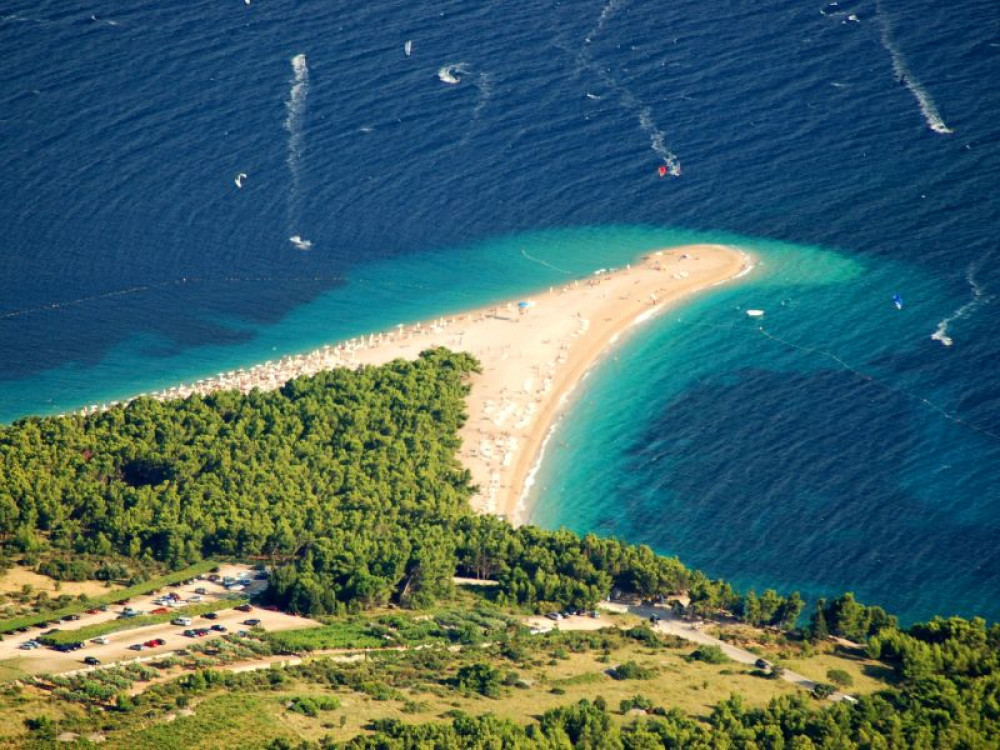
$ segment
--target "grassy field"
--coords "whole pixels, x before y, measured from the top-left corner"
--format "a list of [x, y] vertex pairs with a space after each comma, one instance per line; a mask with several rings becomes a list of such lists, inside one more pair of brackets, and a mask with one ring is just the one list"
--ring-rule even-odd
[[255, 696], [223, 694], [211, 697], [192, 706], [190, 714], [183, 710], [171, 714], [174, 718], [162, 719], [148, 727], [109, 738], [104, 747], [128, 750], [186, 750], [190, 748], [258, 748], [275, 738], [297, 739], [295, 733], [283, 727], [278, 717], [285, 710], [270, 696]]
[[25, 586], [30, 586], [33, 593], [44, 592], [51, 596], [66, 595], [75, 597], [81, 594], [91, 597], [100, 595], [108, 592], [112, 589], [120, 589], [121, 585], [92, 580], [84, 581], [58, 581], [21, 565], [16, 565], [0, 574], [0, 594], [12, 594], [20, 592]]
[[145, 615], [108, 621], [72, 630], [63, 631], [38, 638], [44, 643], [54, 645], [87, 641], [93, 638], [116, 632], [165, 623], [179, 617], [196, 617], [211, 612], [232, 609], [241, 604], [249, 602], [249, 598], [236, 596], [235, 598], [210, 601], [173, 609], [167, 613], [156, 615]]
[[806, 659], [796, 659], [782, 660], [782, 664], [808, 678], [821, 682], [830, 683], [826, 673], [832, 669], [840, 669], [846, 671], [852, 678], [853, 686], [842, 688], [847, 693], [857, 695], [872, 693], [886, 688], [893, 678], [892, 670], [879, 662], [861, 657], [844, 656], [833, 653], [821, 653]]
[[[507, 687], [501, 699], [492, 699], [433, 684], [401, 689], [402, 700], [380, 700], [347, 689], [325, 690], [315, 684], [295, 681], [281, 686], [281, 690], [255, 694], [251, 697], [217, 695], [191, 705], [195, 714], [109, 739], [108, 748], [218, 748], [236, 746], [258, 749], [275, 737], [316, 740], [326, 736], [340, 742], [365, 732], [372, 719], [394, 718], [413, 723], [449, 721], [448, 712], [457, 710], [476, 715], [489, 712], [524, 725], [541, 715], [544, 711], [601, 695], [616, 712], [621, 701], [642, 694], [660, 706], [676, 706], [696, 718], [707, 718], [715, 704], [735, 692], [744, 694], [751, 705], [760, 706], [776, 696], [796, 691], [789, 683], [753, 677], [727, 665], [715, 666], [684, 660], [688, 649], [650, 652], [639, 645], [614, 650], [611, 662], [633, 661], [658, 671], [652, 680], [616, 681], [607, 674], [610, 664], [601, 663], [599, 652], [578, 653], [526, 670], [518, 670], [528, 688]], [[311, 718], [289, 711], [285, 706], [293, 696], [336, 696], [342, 707]], [[509, 669], [510, 664], [484, 654], [483, 660]], [[633, 717], [618, 714], [622, 722]]]
[[316, 628], [291, 630], [271, 633], [267, 634], [267, 640], [279, 649], [291, 652], [300, 652], [326, 649], [375, 648], [387, 645], [385, 639], [373, 634], [367, 622], [352, 622], [348, 621], [329, 624]]
[[189, 579], [206, 573], [218, 565], [214, 561], [203, 561], [182, 570], [146, 581], [127, 588], [119, 589], [81, 601], [53, 611], [20, 616], [0, 621], [0, 634], [8, 634], [22, 627], [27, 627], [59, 619], [67, 615], [76, 614], [104, 604], [109, 604], [135, 596], [145, 594], [173, 583]]
[[21, 679], [27, 677], [28, 673], [21, 669], [21, 664], [23, 659], [8, 659], [0, 661], [0, 683], [8, 682], [12, 680]]
[[411, 646], [436, 642], [463, 643], [467, 645], [491, 639], [508, 630], [520, 626], [517, 619], [479, 601], [467, 609], [445, 608], [419, 618], [392, 613], [334, 621], [318, 628], [291, 630], [267, 634], [268, 641], [276, 648], [286, 652], [299, 653], [319, 650], [375, 648], [404, 645]]

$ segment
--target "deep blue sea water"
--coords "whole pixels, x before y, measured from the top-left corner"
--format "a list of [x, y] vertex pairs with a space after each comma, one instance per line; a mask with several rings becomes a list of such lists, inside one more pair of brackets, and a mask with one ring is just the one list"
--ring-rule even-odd
[[[325, 2], [192, 0], [185, 3], [2, 0], [0, 21], [0, 420], [63, 411], [201, 377], [360, 333], [509, 296], [633, 257], [665, 243], [704, 239], [739, 243], [758, 253], [764, 264], [744, 285], [719, 290], [641, 329], [594, 371], [552, 440], [536, 486], [533, 520], [639, 540], [743, 586], [797, 588], [813, 596], [850, 589], [911, 619], [939, 612], [1000, 617], [1000, 251], [995, 232], [1000, 223], [1000, 10], [994, 2], [697, 2]], [[748, 323], [744, 308], [766, 308], [763, 332]], [[951, 347], [929, 338], [946, 321]]]

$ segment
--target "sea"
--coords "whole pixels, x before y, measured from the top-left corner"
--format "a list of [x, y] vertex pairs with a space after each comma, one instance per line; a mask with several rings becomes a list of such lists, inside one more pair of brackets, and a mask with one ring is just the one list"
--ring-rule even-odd
[[0, 422], [105, 403], [375, 331], [529, 293], [672, 244], [707, 241], [741, 246], [759, 261], [742, 283], [719, 287], [634, 330], [589, 373], [550, 436], [526, 504], [530, 522], [641, 542], [743, 588], [798, 590], [811, 599], [849, 591], [912, 622], [941, 613], [1000, 619], [1000, 36], [1000, 8], [994, 0], [777, 0], [767, 3], [679, 0], [479, 0], [334, 2], [314, 0], [0, 0]]

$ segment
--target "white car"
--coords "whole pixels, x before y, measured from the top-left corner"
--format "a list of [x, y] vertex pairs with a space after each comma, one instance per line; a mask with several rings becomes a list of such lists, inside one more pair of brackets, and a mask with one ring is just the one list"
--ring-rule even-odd
[[41, 644], [39, 642], [32, 639], [27, 641], [20, 645], [20, 648], [24, 650], [30, 650], [34, 649], [39, 648]]
[[106, 645], [110, 643], [110, 639], [103, 636], [92, 639], [92, 643], [100, 645]]

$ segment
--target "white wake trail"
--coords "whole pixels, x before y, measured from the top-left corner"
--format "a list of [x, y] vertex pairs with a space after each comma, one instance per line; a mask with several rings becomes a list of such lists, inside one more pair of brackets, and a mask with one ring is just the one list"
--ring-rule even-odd
[[[650, 140], [650, 147], [662, 161], [668, 175], [675, 178], [682, 174], [682, 168], [679, 159], [666, 144], [666, 134], [653, 120], [651, 109], [638, 100], [627, 87], [619, 83], [609, 71], [596, 64], [591, 57], [588, 46], [600, 33], [609, 19], [624, 5], [625, 0], [609, 0], [602, 10], [597, 22], [585, 38], [585, 43], [577, 56], [578, 65], [596, 74], [609, 89], [617, 93], [624, 107], [637, 116], [640, 127]], [[588, 93], [587, 97], [598, 101], [601, 97]]]
[[652, 119], [649, 108], [640, 109], [639, 118], [640, 125], [650, 138], [651, 146], [654, 152], [658, 154], [664, 162], [668, 173], [672, 177], [679, 177], [682, 172], [681, 164], [674, 153], [666, 147], [664, 131], [660, 130]]
[[889, 54], [896, 79], [907, 88], [916, 100], [929, 129], [938, 134], [953, 134], [953, 130], [947, 126], [930, 95], [908, 67], [904, 57], [893, 39], [891, 26], [888, 18], [882, 10], [881, 3], [877, 0], [876, 5], [876, 12], [879, 20], [881, 41], [882, 45]]
[[[299, 224], [300, 164], [304, 150], [304, 120], [309, 89], [309, 71], [306, 55], [301, 53], [290, 59], [293, 73], [286, 105], [286, 116], [284, 127], [289, 134], [286, 160], [292, 180], [288, 209], [290, 225]], [[302, 250], [301, 242], [311, 245], [308, 240], [304, 240], [298, 235], [292, 235], [290, 241]]]
[[[489, 72], [479, 72], [476, 78], [476, 85], [478, 92], [477, 101], [472, 111], [468, 127], [460, 142], [460, 146], [467, 144], [480, 119], [482, 113], [484, 109], [492, 99], [494, 87], [494, 78]], [[468, 73], [470, 71], [466, 70], [464, 72]]]
[[299, 176], [299, 163], [301, 159], [303, 147], [303, 130], [302, 123], [305, 111], [309, 87], [309, 70], [305, 54], [298, 54], [291, 59], [293, 74], [288, 98], [286, 102], [286, 117], [284, 126], [289, 135], [287, 161], [294, 182], [297, 187]]
[[975, 275], [982, 262], [970, 264], [967, 270], [966, 277], [973, 298], [961, 306], [950, 315], [940, 321], [935, 331], [929, 338], [940, 342], [944, 346], [950, 346], [954, 343], [952, 338], [948, 335], [949, 327], [952, 323], [968, 317], [979, 307], [992, 301], [993, 295], [985, 295], [985, 291], [976, 280]]
[[604, 7], [594, 27], [586, 36], [585, 41], [589, 44], [603, 29], [606, 23], [617, 11], [624, 3], [624, 0], [609, 0]]

